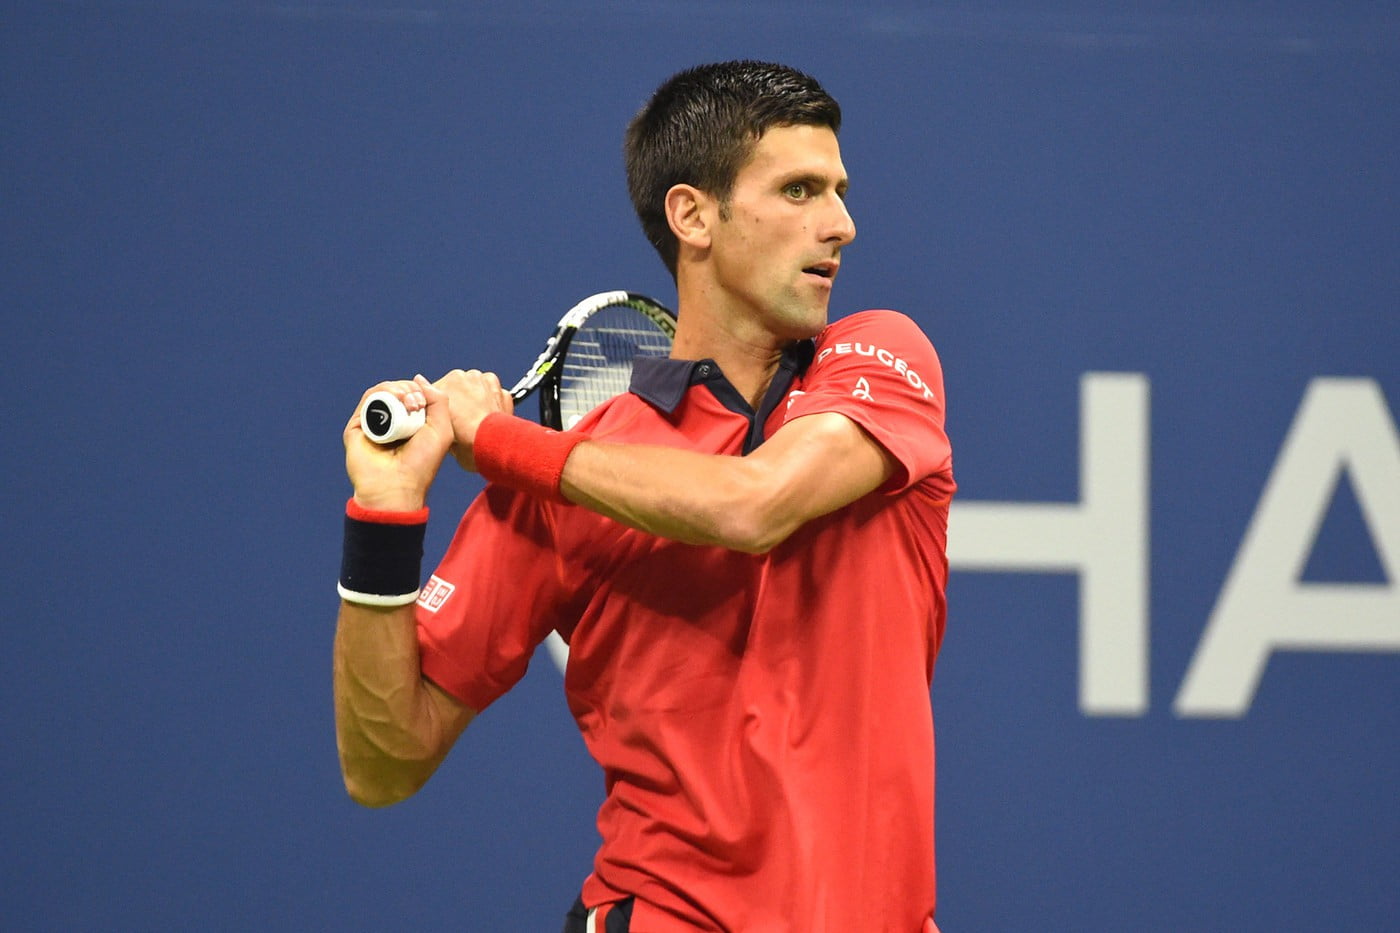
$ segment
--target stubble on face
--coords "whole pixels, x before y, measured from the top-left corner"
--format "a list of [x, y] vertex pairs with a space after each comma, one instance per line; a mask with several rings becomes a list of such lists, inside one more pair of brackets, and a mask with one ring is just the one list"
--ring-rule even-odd
[[756, 142], [752, 153], [739, 172], [729, 198], [721, 204], [714, 246], [716, 285], [735, 312], [747, 315], [756, 331], [782, 343], [814, 336], [826, 325], [830, 295], [842, 248], [854, 238], [854, 225], [844, 205], [846, 175], [835, 136], [829, 128], [806, 126], [775, 126]]

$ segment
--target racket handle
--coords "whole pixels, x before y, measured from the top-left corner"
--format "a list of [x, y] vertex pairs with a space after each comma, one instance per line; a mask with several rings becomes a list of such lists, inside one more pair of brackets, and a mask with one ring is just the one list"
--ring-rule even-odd
[[360, 425], [363, 432], [370, 440], [378, 444], [385, 445], [409, 438], [425, 424], [425, 411], [420, 409], [410, 413], [396, 395], [386, 391], [380, 391], [369, 395], [361, 412]]

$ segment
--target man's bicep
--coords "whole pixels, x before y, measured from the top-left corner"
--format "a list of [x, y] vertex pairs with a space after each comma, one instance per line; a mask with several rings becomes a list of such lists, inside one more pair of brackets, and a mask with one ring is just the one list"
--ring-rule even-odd
[[769, 518], [782, 539], [810, 520], [836, 510], [882, 487], [897, 468], [896, 460], [868, 433], [851, 418], [836, 412], [821, 412], [799, 417], [788, 422], [745, 460], [764, 475], [770, 489]]
[[946, 485], [951, 487], [951, 449], [944, 426], [945, 404], [941, 362], [931, 343], [914, 321], [893, 311], [865, 311], [838, 321], [823, 336], [812, 364], [804, 378], [803, 391], [791, 397], [785, 414], [790, 421], [817, 412], [840, 412], [862, 426], [892, 457], [896, 466], [884, 489], [893, 493], [935, 476], [946, 476]]

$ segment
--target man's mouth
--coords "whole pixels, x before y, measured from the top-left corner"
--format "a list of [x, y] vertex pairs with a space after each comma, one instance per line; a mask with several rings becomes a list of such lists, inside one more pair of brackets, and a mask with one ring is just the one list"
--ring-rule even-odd
[[804, 268], [803, 272], [809, 274], [818, 276], [825, 279], [831, 280], [835, 278], [837, 271], [839, 267], [839, 263], [832, 261], [824, 261]]

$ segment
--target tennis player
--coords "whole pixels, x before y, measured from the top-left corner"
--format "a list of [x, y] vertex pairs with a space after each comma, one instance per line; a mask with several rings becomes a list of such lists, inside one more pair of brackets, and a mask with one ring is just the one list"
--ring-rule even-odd
[[[475, 371], [383, 384], [426, 415], [426, 428], [396, 449], [367, 443], [354, 416], [344, 432], [351, 485], [335, 657], [336, 732], [348, 792], [370, 807], [396, 802], [421, 788], [471, 720], [520, 679], [538, 644], [555, 630], [571, 645], [564, 692], [590, 752], [605, 772], [599, 848], [564, 931], [886, 931], [926, 933], [935, 929], [934, 735], [929, 689], [945, 624], [946, 522], [954, 485], [939, 360], [920, 328], [895, 311], [864, 311], [827, 323], [832, 285], [856, 230], [845, 202], [848, 181], [838, 145], [840, 107], [812, 78], [784, 66], [735, 61], [687, 70], [666, 81], [630, 125], [625, 138], [629, 189], [644, 230], [677, 281], [679, 321], [672, 358], [638, 362], [631, 389], [561, 433], [515, 416], [497, 378]], [[426, 586], [419, 587], [426, 493], [447, 454], [488, 480]]]

